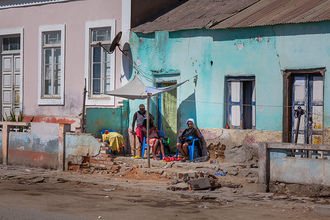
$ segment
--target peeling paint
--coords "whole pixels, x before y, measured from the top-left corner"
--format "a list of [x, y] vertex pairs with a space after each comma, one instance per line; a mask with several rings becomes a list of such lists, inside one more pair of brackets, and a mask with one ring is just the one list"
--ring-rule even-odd
[[[52, 123], [33, 123], [31, 127], [36, 127], [30, 131], [32, 132], [9, 132], [9, 164], [21, 165], [37, 167], [50, 168], [54, 169], [58, 167], [58, 158], [59, 142], [62, 141], [59, 137], [59, 132], [54, 132], [54, 128], [60, 125]], [[90, 134], [82, 134], [66, 133], [66, 158], [73, 156], [94, 156], [98, 154], [101, 146], [99, 141]], [[0, 132], [0, 156], [2, 151], [2, 135]]]
[[259, 43], [263, 41], [263, 38], [259, 36], [257, 38], [256, 36], [256, 41], [260, 42]]
[[[293, 24], [247, 28], [241, 28], [233, 30], [187, 30], [171, 32], [160, 31], [146, 37], [140, 34], [132, 33], [130, 38], [133, 60], [140, 59], [142, 69], [146, 71], [153, 70], [178, 70], [180, 74], [176, 76], [165, 75], [154, 79], [161, 81], [172, 80], [182, 81], [191, 78], [198, 73], [198, 83], [194, 84], [192, 80], [178, 89], [178, 124], [180, 128], [184, 128], [186, 119], [193, 116], [199, 128], [225, 128], [226, 113], [225, 102], [225, 76], [256, 76], [256, 130], [265, 131], [282, 131], [283, 89], [283, 81], [282, 70], [289, 69], [304, 69], [324, 67], [330, 69], [329, 47], [323, 45], [329, 45], [330, 39], [330, 21], [313, 23]], [[330, 103], [329, 98], [325, 96], [324, 109], [324, 119], [323, 126], [330, 127]], [[138, 99], [137, 101], [130, 101], [130, 123], [136, 109], [140, 103], [146, 103]], [[330, 94], [329, 80], [325, 77], [324, 94]], [[157, 102], [151, 104], [151, 114], [157, 115]], [[141, 77], [145, 84], [155, 86], [153, 82]], [[139, 43], [138, 38], [144, 38], [144, 43]], [[209, 65], [211, 60], [214, 62], [213, 66]]]
[[72, 124], [76, 123], [78, 119], [69, 118], [63, 117], [57, 117], [39, 116], [24, 116], [24, 122], [31, 122], [32, 118], [33, 120], [33, 122], [40, 122], [53, 123], [57, 123], [57, 124], [61, 123], [68, 124]]
[[244, 43], [236, 43], [236, 45], [238, 50], [242, 50], [244, 47]]

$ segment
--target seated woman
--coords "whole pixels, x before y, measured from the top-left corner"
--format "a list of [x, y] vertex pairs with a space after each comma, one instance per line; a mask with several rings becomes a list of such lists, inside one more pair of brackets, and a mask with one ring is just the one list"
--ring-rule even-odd
[[[162, 137], [167, 138], [160, 134], [160, 133], [158, 129], [154, 124], [152, 119], [150, 120], [149, 129], [149, 145], [152, 149], [153, 154], [153, 158], [154, 160], [157, 159], [156, 154], [156, 153], [160, 147], [160, 150], [163, 158], [165, 158], [164, 144], [163, 144], [161, 139], [160, 138]], [[146, 128], [147, 120], [144, 120], [144, 129], [145, 137], [147, 136], [146, 133], [147, 133]]]
[[189, 159], [189, 155], [188, 146], [192, 144], [194, 138], [201, 138], [201, 134], [199, 130], [195, 124], [194, 126], [194, 120], [190, 118], [186, 121], [188, 128], [184, 130], [182, 134], [179, 138], [179, 140], [177, 144], [177, 147], [180, 153], [184, 156], [185, 160], [187, 160]]

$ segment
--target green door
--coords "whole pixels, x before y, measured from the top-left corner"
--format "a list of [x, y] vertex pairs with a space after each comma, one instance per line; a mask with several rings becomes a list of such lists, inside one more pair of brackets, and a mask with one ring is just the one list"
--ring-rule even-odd
[[[170, 138], [170, 147], [171, 151], [175, 152], [176, 148], [177, 136], [177, 89], [175, 89], [168, 92], [163, 93], [159, 96], [158, 109], [159, 109], [158, 114], [158, 119], [159, 129], [163, 131], [164, 132], [166, 136]], [[157, 85], [160, 87], [166, 87], [172, 85], [176, 83], [161, 83]]]

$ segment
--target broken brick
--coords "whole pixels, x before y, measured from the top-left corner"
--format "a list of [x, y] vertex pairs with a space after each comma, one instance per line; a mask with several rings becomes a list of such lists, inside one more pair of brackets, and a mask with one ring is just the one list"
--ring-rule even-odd
[[212, 187], [211, 183], [209, 178], [196, 178], [198, 179], [193, 179], [188, 181], [188, 186], [189, 184], [190, 189], [195, 190], [197, 190], [208, 189]]

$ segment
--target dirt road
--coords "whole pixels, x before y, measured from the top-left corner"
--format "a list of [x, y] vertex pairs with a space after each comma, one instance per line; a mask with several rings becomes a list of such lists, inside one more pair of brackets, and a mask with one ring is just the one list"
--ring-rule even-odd
[[262, 193], [253, 193], [239, 192], [234, 189], [224, 187], [212, 192], [208, 191], [191, 192], [193, 191], [177, 192], [168, 191], [166, 188], [169, 183], [165, 180], [161, 181], [125, 179], [111, 178], [104, 175], [85, 175], [77, 173], [63, 173], [38, 169], [12, 168], [0, 167], [0, 219], [17, 219], [22, 220], [51, 219], [135, 219], [224, 219], [328, 219], [314, 214], [313, 207], [319, 203], [328, 203], [328, 200], [316, 201], [306, 198], [289, 198], [282, 195], [277, 195]]

